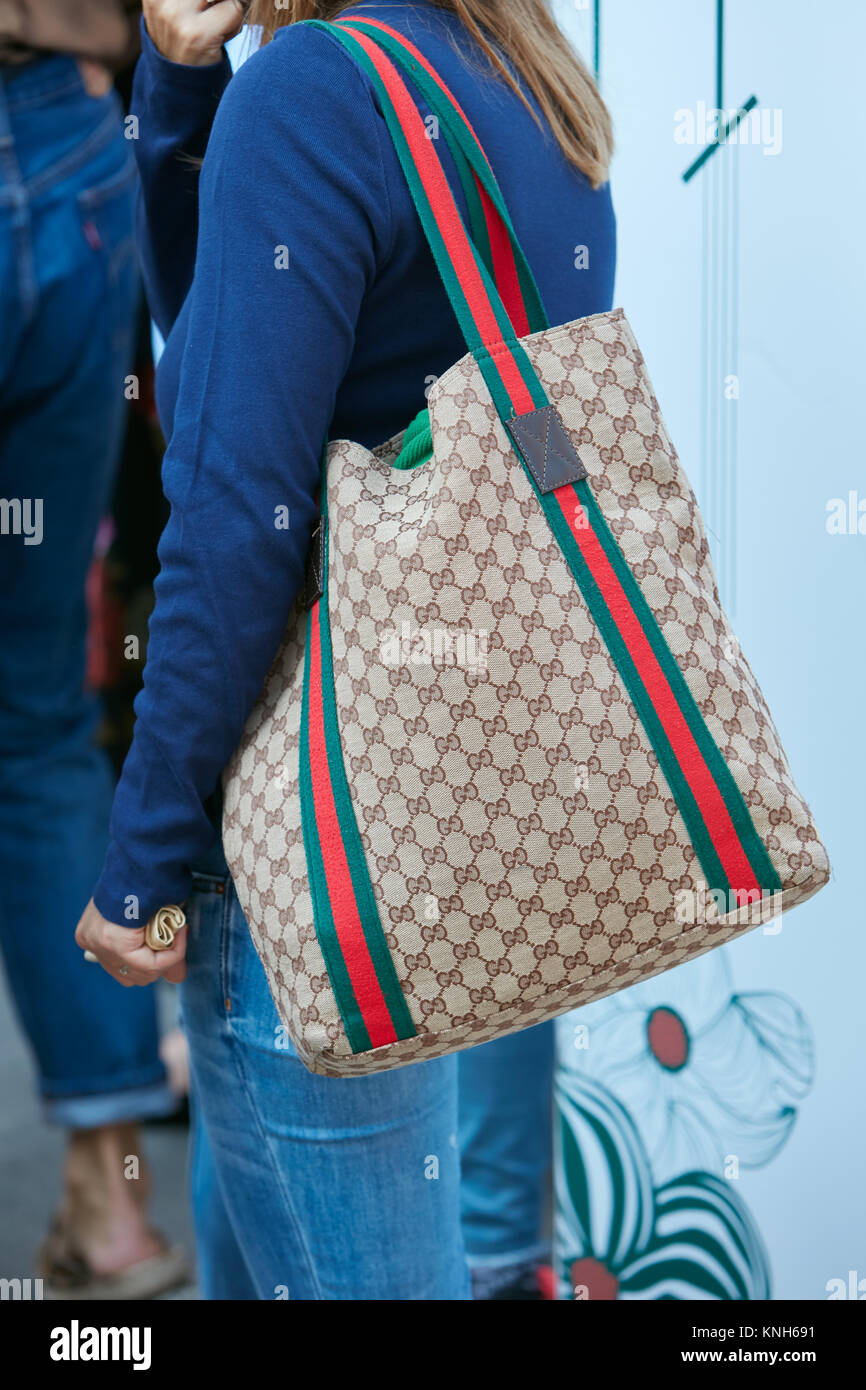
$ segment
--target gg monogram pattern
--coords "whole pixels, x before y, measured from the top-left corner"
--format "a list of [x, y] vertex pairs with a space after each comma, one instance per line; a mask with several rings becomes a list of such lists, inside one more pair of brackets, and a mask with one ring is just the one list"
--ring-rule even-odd
[[[700, 864], [644, 729], [493, 406], [478, 366], [468, 355], [435, 384], [429, 401], [434, 456], [408, 473], [393, 469], [400, 438], [373, 452], [341, 440], [328, 449], [329, 605], [339, 732], [348, 783], [381, 921], [418, 1036], [353, 1056], [316, 937], [301, 826], [298, 760], [305, 628], [296, 613], [225, 779], [224, 839], [228, 861], [276, 1002], [302, 1059], [314, 1071], [335, 1075], [363, 1074], [432, 1057], [522, 1028], [653, 975], [750, 929], [755, 915], [709, 907], [685, 920], [676, 905], [702, 887]], [[591, 488], [745, 800], [782, 883], [776, 910], [802, 903], [828, 881], [828, 858], [796, 787], [760, 689], [721, 608], [706, 538], [692, 491], [666, 432], [639, 349], [620, 309], [521, 340], [587, 470]]]

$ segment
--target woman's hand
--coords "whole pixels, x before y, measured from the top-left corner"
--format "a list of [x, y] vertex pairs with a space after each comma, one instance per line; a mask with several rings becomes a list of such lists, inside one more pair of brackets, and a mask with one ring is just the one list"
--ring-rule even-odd
[[157, 952], [145, 945], [145, 928], [130, 928], [117, 925], [104, 918], [91, 899], [78, 924], [75, 934], [76, 943], [83, 949], [93, 953], [102, 967], [123, 986], [146, 986], [162, 977], [174, 983], [180, 983], [185, 977], [186, 928], [181, 929], [169, 949]]
[[216, 0], [215, 4], [204, 0], [143, 0], [144, 17], [150, 38], [163, 57], [175, 63], [191, 66], [213, 65], [220, 61], [223, 44], [236, 35], [242, 27], [247, 6], [242, 0]]

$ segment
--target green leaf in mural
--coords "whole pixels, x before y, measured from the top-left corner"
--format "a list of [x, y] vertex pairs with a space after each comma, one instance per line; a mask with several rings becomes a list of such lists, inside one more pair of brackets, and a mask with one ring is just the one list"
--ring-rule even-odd
[[770, 1298], [769, 1263], [757, 1227], [746, 1205], [729, 1183], [705, 1171], [687, 1171], [654, 1190], [647, 1156], [629, 1114], [598, 1082], [578, 1072], [559, 1077], [555, 1096], [559, 1119], [556, 1163], [557, 1205], [555, 1221], [556, 1267], [563, 1296], [590, 1301], [602, 1299], [746, 1300]]

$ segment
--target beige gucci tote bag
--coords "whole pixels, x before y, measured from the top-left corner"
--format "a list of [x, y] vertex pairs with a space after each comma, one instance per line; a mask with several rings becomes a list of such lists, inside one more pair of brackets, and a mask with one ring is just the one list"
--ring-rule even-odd
[[[550, 328], [492, 172], [464, 115], [420, 53], [385, 24], [356, 20], [325, 26], [350, 50], [375, 84], [399, 158], [467, 345], [467, 353], [434, 385], [425, 414], [402, 436], [371, 451], [344, 439], [328, 443], [309, 582], [224, 780], [224, 843], [234, 882], [279, 1009], [303, 1062], [313, 1071], [346, 1078], [431, 1058], [531, 1025], [683, 962], [810, 898], [828, 879], [828, 859], [795, 784], [761, 691], [723, 613], [696, 499], [667, 434], [640, 352], [621, 309]], [[465, 225], [407, 80], [439, 118], [466, 192], [471, 226]]]

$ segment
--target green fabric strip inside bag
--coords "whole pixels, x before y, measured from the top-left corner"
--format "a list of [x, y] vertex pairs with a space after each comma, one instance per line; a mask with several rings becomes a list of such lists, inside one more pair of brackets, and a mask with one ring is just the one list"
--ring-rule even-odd
[[397, 469], [406, 470], [414, 468], [430, 460], [433, 453], [432, 435], [428, 408], [424, 407], [410, 424], [405, 433], [400, 453], [393, 466]]

